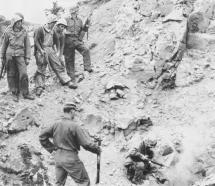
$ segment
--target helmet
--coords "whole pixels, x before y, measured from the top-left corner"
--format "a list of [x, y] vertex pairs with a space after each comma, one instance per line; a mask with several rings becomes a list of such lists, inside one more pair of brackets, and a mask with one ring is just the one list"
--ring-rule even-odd
[[55, 15], [51, 14], [47, 16], [47, 23], [50, 24], [50, 23], [57, 22], [57, 17]]
[[157, 141], [152, 139], [146, 139], [145, 141], [145, 145], [149, 147], [155, 147], [157, 143]]
[[16, 13], [13, 17], [12, 20], [13, 24], [14, 24], [19, 21], [24, 19], [24, 17]]
[[76, 111], [80, 111], [80, 110], [76, 104], [72, 102], [73, 103], [68, 103], [64, 105], [63, 111], [66, 112], [70, 112], [72, 110]]
[[71, 7], [69, 10], [70, 13], [74, 13], [78, 12], [78, 8], [79, 10], [78, 6], [73, 6], [75, 7]]
[[65, 19], [62, 19], [58, 20], [56, 24], [58, 25], [61, 24], [65, 26], [69, 26], [67, 25], [67, 21]]

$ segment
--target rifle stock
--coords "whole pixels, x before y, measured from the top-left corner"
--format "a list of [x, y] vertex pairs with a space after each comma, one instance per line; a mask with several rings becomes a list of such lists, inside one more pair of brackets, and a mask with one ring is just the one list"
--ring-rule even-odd
[[[97, 185], [100, 181], [100, 166], [101, 154], [98, 154], [97, 157], [97, 172], [96, 179], [96, 183]], [[98, 140], [98, 145], [101, 146], [101, 140]]]

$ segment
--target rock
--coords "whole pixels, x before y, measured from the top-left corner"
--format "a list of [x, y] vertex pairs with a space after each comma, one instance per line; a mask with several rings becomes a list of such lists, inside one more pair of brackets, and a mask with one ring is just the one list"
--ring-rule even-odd
[[160, 153], [163, 157], [164, 156], [171, 154], [173, 151], [172, 147], [169, 146], [169, 145], [165, 145], [161, 147]]
[[153, 125], [151, 119], [148, 117], [143, 116], [141, 117], [135, 118], [128, 121], [128, 118], [121, 118], [120, 120], [122, 125], [118, 125], [117, 128], [123, 130], [123, 133], [125, 137], [126, 137], [134, 131], [137, 130], [145, 129], [145, 131], [148, 127]]
[[188, 35], [187, 48], [192, 49], [196, 49], [204, 51], [208, 49], [209, 48], [214, 48], [215, 38], [215, 36], [213, 35], [211, 35], [203, 33], [202, 34], [200, 33], [189, 33]]
[[124, 98], [125, 94], [124, 91], [123, 91], [119, 89], [118, 90], [117, 88], [116, 93], [119, 98]]
[[111, 80], [107, 83], [105, 87], [105, 91], [109, 91], [113, 89], [119, 89], [124, 90], [122, 89], [129, 88], [127, 86], [116, 80], [113, 79]]
[[7, 147], [6, 146], [6, 143], [4, 142], [3, 141], [0, 145], [0, 149], [3, 148]]
[[188, 28], [190, 33], [194, 33], [198, 32], [202, 33], [206, 32], [207, 29], [209, 25], [209, 19], [205, 17], [203, 13], [198, 11], [196, 12], [194, 12], [190, 14], [188, 21]]
[[214, 186], [215, 184], [215, 174], [214, 173], [210, 175], [205, 178], [201, 179], [203, 180], [198, 181], [192, 185], [195, 186]]
[[163, 19], [163, 23], [170, 21], [178, 21], [179, 22], [183, 20], [184, 19], [183, 14], [183, 10], [181, 9], [177, 9], [179, 10], [175, 10], [173, 11]]
[[115, 90], [111, 90], [110, 94], [109, 95], [110, 100], [117, 100], [119, 97], [118, 98], [117, 94]]
[[10, 125], [8, 129], [8, 133], [11, 134], [17, 133], [23, 131], [27, 130], [29, 126], [32, 126], [37, 125], [35, 120], [33, 116], [32, 117], [32, 113], [27, 109], [29, 108], [24, 108], [26, 109], [23, 109], [19, 112], [18, 113], [13, 120], [12, 120]]

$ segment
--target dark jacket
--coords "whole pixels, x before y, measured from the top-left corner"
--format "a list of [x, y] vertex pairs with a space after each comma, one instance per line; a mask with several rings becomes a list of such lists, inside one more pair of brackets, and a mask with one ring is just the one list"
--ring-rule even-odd
[[[42, 146], [50, 153], [54, 151], [54, 150], [61, 149], [78, 153], [79, 149], [80, 151], [80, 146], [81, 146], [85, 149], [93, 153], [99, 153], [99, 148], [91, 139], [86, 131], [72, 121], [68, 119], [64, 119], [60, 122], [57, 122], [52, 126], [46, 129], [40, 134], [39, 139]], [[53, 139], [53, 143], [48, 139], [52, 138]]]
[[30, 60], [31, 57], [31, 49], [29, 37], [27, 32], [25, 28], [22, 28], [22, 30], [18, 32], [15, 32], [13, 29], [13, 25], [9, 26], [4, 34], [3, 39], [1, 51], [1, 57], [4, 58], [7, 56], [20, 56]]
[[71, 35], [69, 36], [75, 37], [79, 39], [80, 39], [82, 38], [78, 38], [82, 35], [82, 33], [87, 31], [87, 29], [83, 24], [82, 20], [81, 19], [77, 17], [73, 19], [73, 18], [70, 17], [66, 19], [67, 23], [68, 27], [67, 25], [67, 30], [66, 35]]
[[[37, 28], [34, 33], [34, 55], [35, 55], [37, 51], [45, 50], [44, 49], [44, 41], [45, 33], [44, 26], [40, 26], [42, 27]], [[54, 31], [53, 34], [53, 38], [52, 38], [54, 42], [57, 42], [52, 44], [54, 45], [55, 43], [58, 46], [59, 45], [56, 33]]]

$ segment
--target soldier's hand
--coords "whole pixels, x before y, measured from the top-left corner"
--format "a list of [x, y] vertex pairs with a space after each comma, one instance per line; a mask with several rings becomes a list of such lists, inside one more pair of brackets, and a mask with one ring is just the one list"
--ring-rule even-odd
[[29, 65], [30, 61], [30, 59], [25, 59], [25, 64], [28, 65]]
[[44, 51], [46, 50], [42, 50], [40, 51], [41, 55], [45, 55], [46, 52]]
[[143, 160], [147, 160], [148, 159], [147, 156], [143, 155], [141, 155], [141, 159]]

